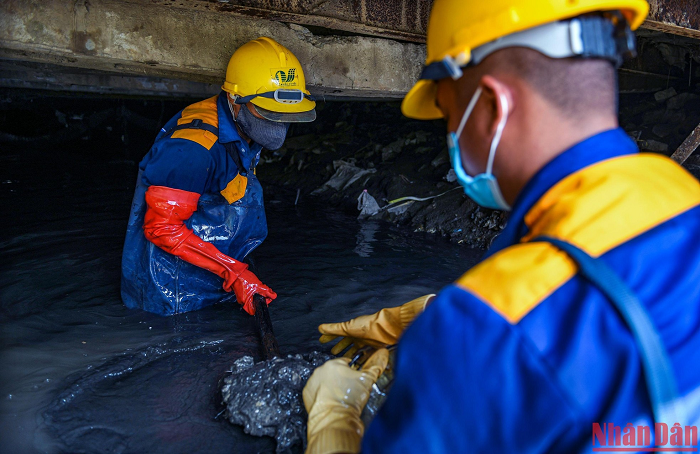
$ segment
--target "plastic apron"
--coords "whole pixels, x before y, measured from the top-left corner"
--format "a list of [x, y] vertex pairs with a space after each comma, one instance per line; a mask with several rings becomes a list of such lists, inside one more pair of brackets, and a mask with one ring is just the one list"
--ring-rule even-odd
[[[127, 229], [122, 262], [122, 299], [128, 308], [138, 308], [162, 315], [171, 315], [200, 309], [218, 302], [235, 302], [235, 295], [224, 291], [222, 278], [164, 251], [146, 239], [143, 233], [143, 223], [146, 210], [145, 195], [148, 186], [143, 183], [140, 170]], [[241, 261], [267, 237], [267, 226], [264, 208], [262, 188], [253, 172], [247, 172], [248, 181], [244, 196], [238, 201], [230, 203], [219, 193], [206, 193], [201, 195], [196, 212], [185, 223], [200, 238], [215, 245], [219, 251]]]

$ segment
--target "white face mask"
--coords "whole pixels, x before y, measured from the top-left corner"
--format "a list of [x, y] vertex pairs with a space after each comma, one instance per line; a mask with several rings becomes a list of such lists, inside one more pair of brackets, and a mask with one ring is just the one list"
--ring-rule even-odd
[[457, 132], [448, 132], [447, 137], [448, 149], [452, 165], [459, 182], [464, 188], [466, 194], [478, 204], [487, 208], [510, 211], [510, 207], [504, 199], [496, 179], [492, 172], [494, 157], [507, 121], [508, 109], [508, 102], [506, 96], [500, 96], [499, 101], [504, 114], [502, 119], [499, 123], [491, 145], [486, 171], [474, 177], [469, 176], [463, 168], [459, 142], [459, 138], [482, 92], [482, 88], [478, 87], [474, 94], [461, 120]]

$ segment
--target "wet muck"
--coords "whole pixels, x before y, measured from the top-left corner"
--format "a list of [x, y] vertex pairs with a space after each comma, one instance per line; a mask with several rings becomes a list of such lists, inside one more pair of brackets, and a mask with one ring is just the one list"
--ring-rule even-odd
[[222, 395], [226, 410], [226, 417], [231, 423], [242, 426], [246, 433], [257, 436], [269, 436], [277, 439], [277, 453], [285, 452], [295, 445], [306, 445], [306, 425], [307, 415], [302, 398], [303, 388], [314, 369], [333, 357], [319, 352], [315, 352], [308, 354], [289, 355], [285, 358], [276, 358], [254, 364], [252, 356], [245, 356], [234, 362], [231, 375], [223, 379]]
[[[306, 447], [306, 431], [307, 413], [304, 406], [302, 396], [303, 389], [313, 370], [335, 356], [317, 352], [306, 354], [289, 355], [285, 358], [276, 358], [255, 364], [252, 357], [246, 356], [235, 361], [230, 376], [224, 378], [222, 390], [223, 403], [226, 407], [226, 417], [231, 423], [242, 426], [245, 433], [257, 436], [269, 436], [277, 439], [277, 453], [286, 452], [294, 447]], [[372, 388], [368, 401], [361, 414], [361, 418], [366, 427], [370, 423], [384, 402], [393, 379], [393, 369], [394, 355], [392, 354], [387, 368]]]

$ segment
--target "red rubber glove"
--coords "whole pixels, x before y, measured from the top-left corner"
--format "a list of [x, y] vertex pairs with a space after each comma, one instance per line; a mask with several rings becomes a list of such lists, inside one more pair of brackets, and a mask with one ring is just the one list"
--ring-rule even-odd
[[203, 240], [193, 233], [184, 223], [196, 210], [200, 194], [161, 186], [150, 186], [144, 195], [147, 206], [143, 226], [145, 237], [158, 247], [186, 261], [216, 274], [224, 279], [223, 287], [226, 292], [234, 291], [237, 300], [249, 314], [254, 315], [253, 294], [258, 293], [265, 297], [267, 304], [277, 297], [276, 293], [261, 283], [255, 275], [247, 269], [247, 265], [220, 252], [214, 245]]
[[246, 269], [238, 277], [233, 283], [233, 289], [239, 302], [244, 301], [243, 305], [243, 309], [251, 315], [255, 315], [255, 310], [253, 297], [256, 293], [264, 296], [268, 305], [277, 297], [276, 293], [268, 287], [261, 283], [261, 282], [254, 273]]

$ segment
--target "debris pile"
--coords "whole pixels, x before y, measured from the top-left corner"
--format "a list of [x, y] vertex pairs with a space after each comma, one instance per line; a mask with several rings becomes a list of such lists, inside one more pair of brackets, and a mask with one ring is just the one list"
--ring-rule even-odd
[[[399, 102], [380, 102], [352, 103], [329, 102], [318, 104], [318, 118], [314, 123], [293, 125], [284, 148], [266, 155], [258, 174], [268, 190], [284, 188], [297, 195], [296, 202], [301, 204], [306, 196], [318, 197], [327, 203], [340, 207], [362, 219], [381, 220], [408, 226], [415, 231], [439, 234], [454, 242], [477, 248], [487, 248], [506, 224], [506, 213], [481, 208], [469, 199], [459, 187], [451, 167], [445, 143], [445, 126], [443, 121], [416, 121], [401, 116]], [[627, 63], [620, 71], [620, 124], [643, 151], [671, 155], [700, 122], [700, 45], [695, 41], [658, 32], [642, 31], [639, 40], [639, 57]], [[700, 177], [698, 161], [691, 157], [684, 165]]]
[[441, 121], [427, 122], [411, 120], [401, 116], [399, 103], [372, 103], [326, 103], [319, 106], [318, 121], [305, 125], [293, 125], [283, 148], [266, 156], [258, 174], [264, 184], [287, 188], [292, 194], [301, 193], [300, 204], [305, 196], [318, 197], [363, 219], [382, 220], [409, 227], [418, 232], [439, 233], [452, 241], [485, 249], [505, 225], [505, 213], [480, 208], [466, 196], [454, 177], [446, 148], [444, 125]]
[[700, 122], [700, 43], [694, 40], [647, 30], [640, 30], [638, 42], [639, 57], [625, 64], [620, 73], [620, 123], [625, 130], [637, 143], [642, 151], [671, 155]]
[[[276, 358], [255, 364], [252, 356], [245, 356], [235, 361], [230, 375], [223, 379], [222, 398], [226, 409], [225, 416], [233, 424], [243, 426], [244, 432], [256, 436], [267, 436], [275, 438], [277, 443], [276, 452], [281, 453], [306, 447], [306, 431], [307, 413], [303, 404], [302, 391], [313, 370], [334, 357], [320, 352], [313, 352], [309, 354], [289, 355], [285, 358]], [[370, 393], [369, 401], [362, 415], [363, 421], [369, 422], [376, 413], [386, 395], [376, 385]]]
[[252, 357], [245, 356], [235, 361], [230, 376], [226, 377], [222, 389], [222, 396], [226, 409], [226, 417], [231, 423], [242, 426], [246, 433], [256, 436], [269, 436], [277, 439], [277, 453], [285, 452], [295, 445], [306, 445], [306, 424], [307, 416], [302, 399], [302, 390], [313, 370], [333, 357], [317, 352], [306, 355], [290, 355], [286, 358], [277, 358], [255, 364]]
[[625, 96], [631, 99], [621, 105], [621, 123], [626, 132], [635, 140], [642, 151], [654, 152], [669, 155], [673, 153], [688, 135], [700, 122], [700, 83], [687, 91], [679, 92], [673, 87], [652, 93]]

